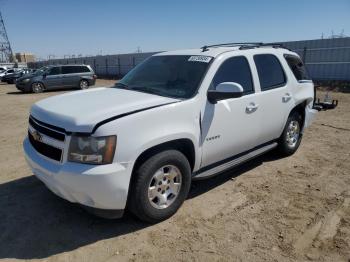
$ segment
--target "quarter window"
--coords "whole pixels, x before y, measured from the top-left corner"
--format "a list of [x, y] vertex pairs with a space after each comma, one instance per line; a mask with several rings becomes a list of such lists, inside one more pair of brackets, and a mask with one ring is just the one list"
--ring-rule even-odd
[[254, 59], [258, 73], [261, 89], [263, 91], [283, 86], [286, 82], [286, 78], [282, 67], [277, 57], [273, 55], [269, 54], [260, 54], [254, 56]]
[[77, 69], [78, 73], [89, 72], [90, 72], [90, 71], [87, 66], [77, 66]]
[[301, 80], [311, 80], [310, 76], [309, 76], [307, 71], [306, 68], [302, 62], [299, 57], [291, 55], [286, 55], [284, 56], [287, 62], [295, 77], [298, 81]]
[[220, 67], [215, 75], [212, 83], [214, 89], [219, 84], [225, 82], [235, 82], [239, 84], [243, 87], [244, 94], [254, 93], [252, 78], [250, 69], [249, 64], [246, 58], [242, 56], [238, 56], [230, 58], [223, 62], [223, 63]]

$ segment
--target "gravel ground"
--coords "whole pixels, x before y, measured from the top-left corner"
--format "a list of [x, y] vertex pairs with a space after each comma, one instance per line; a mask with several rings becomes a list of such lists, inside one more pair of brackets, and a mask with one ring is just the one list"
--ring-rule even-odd
[[[57, 197], [32, 175], [24, 160], [22, 149], [22, 141], [26, 134], [29, 108], [37, 100], [64, 92], [51, 92], [40, 94], [21, 94], [11, 85], [0, 84], [0, 260], [18, 260], [41, 259], [51, 261], [241, 261], [350, 261], [350, 94], [333, 93], [340, 103], [337, 109], [319, 113], [314, 123], [305, 133], [297, 154], [287, 158], [279, 158], [276, 154], [271, 153], [253, 160], [240, 167], [208, 180], [194, 182], [188, 199], [173, 218], [155, 225], [148, 225], [140, 222], [128, 214], [121, 220], [103, 220], [88, 214], [77, 206]], [[111, 85], [113, 81], [99, 80], [96, 86]]]

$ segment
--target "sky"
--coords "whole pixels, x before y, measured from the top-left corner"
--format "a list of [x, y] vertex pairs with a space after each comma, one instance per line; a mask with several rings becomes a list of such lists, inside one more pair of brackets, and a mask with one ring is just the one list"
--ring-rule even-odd
[[209, 1], [187, 0], [162, 1], [158, 0], [123, 0], [97, 0], [93, 1], [87, 0], [0, 0], [0, 7], [12, 48], [14, 52], [30, 52], [43, 59], [53, 54], [57, 58], [66, 55], [86, 55], [132, 53], [139, 49], [144, 52], [200, 47], [206, 44], [253, 41], [265, 42], [315, 39], [321, 38], [322, 32], [327, 38], [333, 33], [338, 34], [344, 29], [344, 34], [350, 36], [350, 0], [264, 0], [237, 1], [213, 0]]

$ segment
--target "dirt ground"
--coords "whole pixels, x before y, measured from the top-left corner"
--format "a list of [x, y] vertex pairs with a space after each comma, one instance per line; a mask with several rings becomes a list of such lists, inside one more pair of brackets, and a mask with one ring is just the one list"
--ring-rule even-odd
[[[0, 84], [0, 260], [22, 260], [39, 259], [51, 261], [252, 261], [350, 261], [350, 94], [335, 93], [333, 97], [339, 99], [338, 109], [319, 113], [314, 123], [305, 133], [297, 154], [287, 158], [279, 158], [274, 152], [253, 160], [243, 166], [209, 180], [194, 182], [188, 199], [173, 218], [155, 225], [148, 225], [140, 222], [128, 214], [121, 220], [103, 220], [90, 215], [75, 205], [56, 197], [38, 180], [33, 176], [23, 157], [22, 143], [27, 131], [28, 113], [31, 105], [38, 100], [63, 92], [51, 92], [40, 94], [21, 94], [11, 85]], [[97, 86], [110, 85], [114, 82], [98, 80]]]

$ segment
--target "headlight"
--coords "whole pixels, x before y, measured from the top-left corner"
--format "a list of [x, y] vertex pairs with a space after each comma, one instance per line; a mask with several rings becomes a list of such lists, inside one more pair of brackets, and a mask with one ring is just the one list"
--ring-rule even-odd
[[69, 148], [68, 157], [68, 161], [84, 163], [89, 164], [109, 164], [113, 162], [114, 155], [116, 146], [116, 136], [95, 137], [87, 136], [89, 137], [79, 136], [72, 136]]
[[20, 82], [26, 83], [30, 81], [30, 79], [25, 79]]

